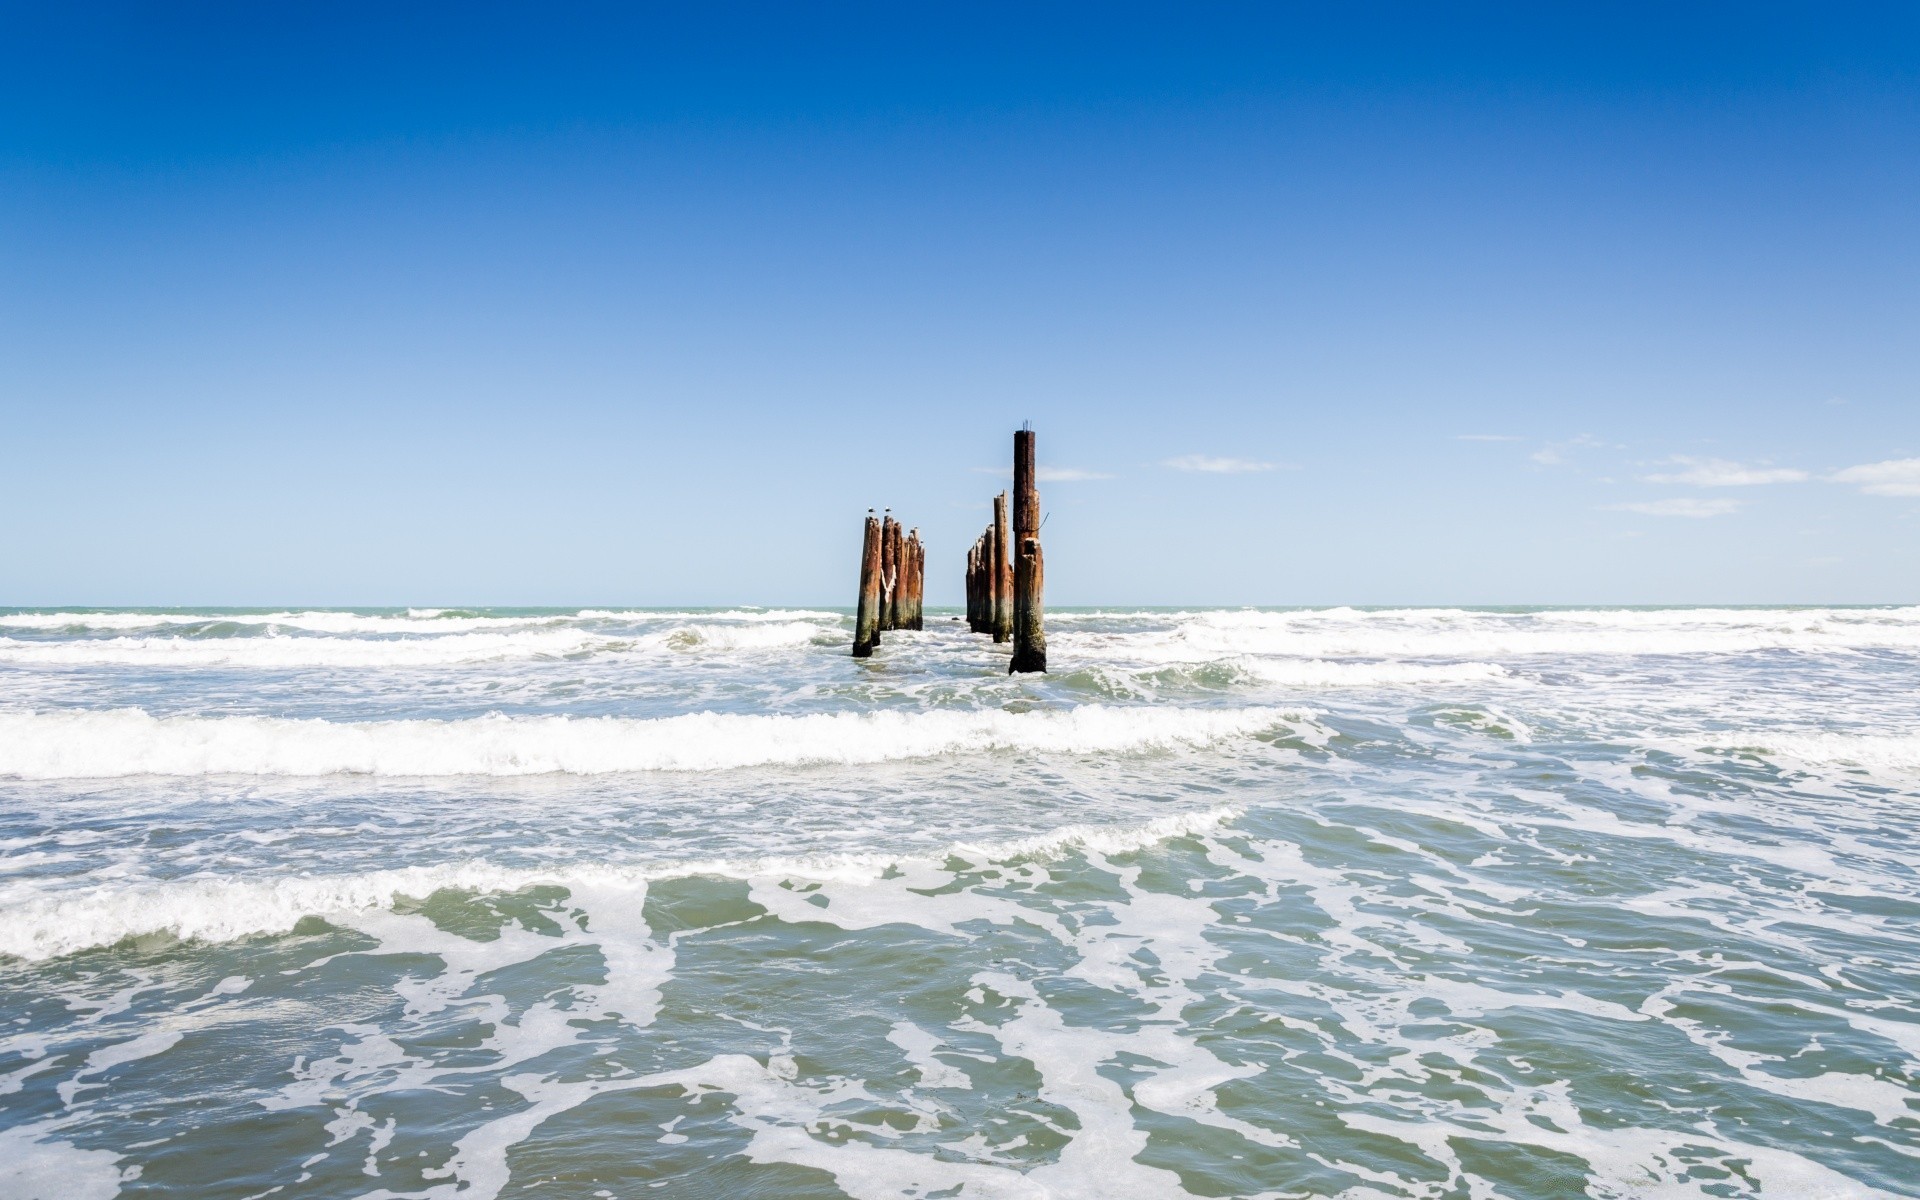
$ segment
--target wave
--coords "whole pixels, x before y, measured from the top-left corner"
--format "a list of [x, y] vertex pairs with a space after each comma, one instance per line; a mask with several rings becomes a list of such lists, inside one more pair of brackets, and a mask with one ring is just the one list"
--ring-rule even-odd
[[1920, 734], [1886, 735], [1823, 733], [1731, 735], [1720, 738], [1710, 748], [1733, 752], [1745, 752], [1801, 764], [1858, 768], [1874, 774], [1909, 776], [1920, 774]]
[[1208, 833], [1241, 814], [1239, 808], [1222, 805], [1208, 810], [1161, 817], [1137, 824], [1113, 826], [1069, 825], [1040, 834], [986, 843], [956, 843], [939, 852], [908, 855], [880, 853], [700, 860], [677, 863], [583, 864], [534, 868], [503, 867], [479, 860], [333, 876], [197, 878], [138, 885], [100, 885], [64, 894], [8, 898], [8, 920], [0, 924], [0, 956], [38, 961], [153, 934], [212, 943], [290, 931], [305, 917], [335, 917], [389, 908], [403, 898], [424, 898], [445, 889], [497, 895], [539, 885], [628, 888], [669, 879], [707, 875], [746, 880], [773, 878], [862, 882], [878, 879], [892, 869], [911, 864], [943, 864], [955, 859], [978, 866], [1056, 857], [1078, 850], [1114, 855], [1144, 849], [1169, 839]]
[[1263, 682], [1302, 687], [1353, 687], [1407, 685], [1436, 685], [1481, 682], [1509, 677], [1510, 671], [1496, 664], [1480, 662], [1442, 664], [1266, 659], [1249, 656], [1239, 661], [1238, 667]]
[[533, 630], [514, 633], [466, 633], [427, 638], [359, 638], [284, 636], [215, 638], [135, 637], [48, 642], [0, 638], [0, 662], [29, 666], [114, 666], [203, 668], [394, 667], [456, 665], [522, 658], [561, 657], [630, 644], [574, 630]]
[[1344, 609], [1278, 612], [1249, 610], [1140, 615], [1161, 625], [1158, 629], [1099, 632], [1068, 629], [1062, 636], [1063, 650], [1095, 657], [1119, 657], [1161, 662], [1190, 662], [1246, 655], [1313, 660], [1342, 658], [1479, 660], [1538, 655], [1683, 655], [1748, 653], [1771, 650], [1834, 651], [1881, 649], [1920, 651], [1920, 608], [1777, 610], [1700, 609], [1678, 610], [1563, 610], [1511, 613], [1442, 609], [1367, 611]]
[[42, 779], [228, 775], [291, 776], [366, 775], [412, 777], [502, 776], [715, 770], [774, 765], [857, 764], [1003, 751], [1098, 753], [1194, 748], [1271, 729], [1305, 714], [1270, 708], [1188, 709], [1093, 706], [1054, 712], [958, 711], [756, 715], [701, 713], [663, 718], [489, 716], [462, 720], [399, 720], [353, 723], [260, 717], [153, 716], [140, 709], [0, 714], [0, 777]]
[[225, 637], [221, 638], [129, 637], [59, 641], [39, 641], [0, 637], [0, 662], [29, 666], [104, 666], [285, 669], [309, 667], [357, 668], [451, 666], [524, 659], [549, 659], [628, 652], [751, 650], [803, 645], [836, 631], [803, 620], [777, 623], [683, 625], [669, 630], [621, 637], [575, 629], [533, 629], [510, 633], [455, 633], [432, 637], [371, 638], [292, 636]]
[[401, 614], [319, 610], [263, 612], [70, 612], [36, 611], [0, 613], [0, 628], [42, 631], [129, 631], [200, 625], [226, 625], [245, 628], [280, 629], [327, 634], [449, 634], [557, 626], [578, 622], [636, 624], [690, 621], [744, 623], [841, 620], [843, 615], [827, 611], [786, 609], [736, 609], [703, 612], [595, 609], [492, 616], [477, 610], [415, 608]]

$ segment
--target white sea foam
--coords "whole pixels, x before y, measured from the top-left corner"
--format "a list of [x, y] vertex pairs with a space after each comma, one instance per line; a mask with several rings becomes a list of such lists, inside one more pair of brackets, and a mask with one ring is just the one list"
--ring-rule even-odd
[[1112, 855], [1142, 849], [1168, 839], [1212, 831], [1239, 814], [1235, 807], [1220, 806], [1208, 810], [1170, 815], [1134, 825], [1109, 826], [1069, 825], [1043, 834], [979, 844], [956, 844], [934, 854], [910, 855], [883, 853], [697, 860], [684, 862], [575, 864], [536, 868], [505, 867], [480, 860], [337, 875], [215, 876], [145, 884], [101, 883], [46, 893], [34, 882], [13, 884], [0, 892], [9, 919], [0, 925], [0, 955], [37, 961], [154, 933], [212, 943], [289, 930], [306, 916], [339, 917], [388, 909], [402, 897], [422, 898], [446, 889], [494, 895], [543, 884], [584, 891], [631, 888], [660, 880], [702, 875], [748, 880], [875, 881], [902, 864], [924, 866], [953, 858], [977, 864], [1048, 858], [1085, 848]]
[[1714, 748], [1736, 751], [1748, 751], [1791, 763], [1858, 768], [1873, 774], [1904, 776], [1920, 775], [1920, 733], [1883, 735], [1828, 733], [1769, 733], [1725, 736], [1717, 740]]
[[219, 638], [135, 637], [47, 642], [0, 638], [0, 661], [26, 666], [125, 666], [171, 668], [230, 668], [285, 669], [308, 667], [344, 668], [445, 666], [542, 657], [555, 658], [628, 645], [576, 630], [531, 630], [514, 633], [467, 633], [428, 638], [391, 638], [387, 639], [286, 636]]
[[63, 630], [108, 631], [162, 629], [173, 626], [218, 624], [330, 634], [395, 634], [440, 635], [586, 623], [644, 625], [653, 623], [698, 621], [747, 624], [795, 621], [838, 622], [842, 615], [821, 610], [745, 609], [707, 611], [586, 609], [575, 612], [548, 612], [512, 615], [449, 615], [448, 610], [415, 608], [400, 614], [319, 610], [260, 612], [35, 611], [0, 613], [0, 628], [45, 631]]
[[1355, 687], [1409, 685], [1440, 685], [1482, 682], [1509, 677], [1510, 672], [1500, 665], [1481, 662], [1438, 664], [1327, 661], [1259, 658], [1249, 656], [1236, 661], [1238, 667], [1263, 682], [1299, 687]]
[[454, 721], [404, 720], [351, 723], [257, 717], [156, 717], [138, 709], [0, 714], [0, 777], [36, 779], [227, 775], [288, 776], [359, 775], [437, 777], [721, 770], [762, 765], [857, 764], [997, 751], [1101, 753], [1196, 747], [1273, 728], [1298, 714], [1271, 708], [1199, 709], [1085, 706], [1058, 712], [950, 711], [754, 715], [702, 713], [655, 719], [492, 716]]
[[121, 1156], [105, 1150], [83, 1150], [57, 1137], [62, 1122], [49, 1121], [0, 1129], [0, 1194], [25, 1200], [109, 1200], [120, 1193], [122, 1183], [129, 1177], [117, 1164]]
[[1167, 662], [1212, 660], [1239, 655], [1282, 656], [1307, 660], [1349, 657], [1385, 659], [1489, 659], [1542, 655], [1672, 655], [1745, 653], [1772, 650], [1825, 652], [1876, 649], [1920, 651], [1920, 608], [1887, 609], [1733, 610], [1575, 610], [1511, 613], [1440, 609], [1414, 609], [1371, 612], [1345, 608], [1307, 611], [1208, 611], [1165, 615], [1159, 629], [1098, 632], [1075, 630], [1064, 634], [1061, 642], [1087, 654]]
[[805, 645], [826, 632], [821, 625], [803, 621], [748, 624], [689, 624], [641, 634], [613, 635], [572, 628], [527, 629], [513, 632], [450, 633], [432, 637], [341, 637], [277, 635], [221, 638], [142, 637], [49, 641], [0, 638], [0, 663], [50, 667], [106, 666], [273, 669], [324, 668], [403, 668], [468, 665], [488, 662], [679, 651], [746, 651]]

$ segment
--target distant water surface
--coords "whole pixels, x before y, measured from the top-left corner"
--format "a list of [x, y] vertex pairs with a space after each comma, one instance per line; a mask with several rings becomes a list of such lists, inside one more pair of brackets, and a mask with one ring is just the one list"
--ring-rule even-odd
[[846, 613], [792, 610], [0, 611], [0, 1196], [9, 1197], [988, 1197], [1834, 1197], [1920, 1194], [1920, 608], [1091, 611], [1050, 613], [1051, 675], [1008, 678], [1005, 652], [939, 613], [855, 662]]

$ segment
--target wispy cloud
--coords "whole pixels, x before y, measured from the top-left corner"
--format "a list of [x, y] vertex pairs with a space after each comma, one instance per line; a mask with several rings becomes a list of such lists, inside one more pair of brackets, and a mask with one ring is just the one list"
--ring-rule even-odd
[[[1054, 483], [1102, 480], [1115, 478], [1113, 474], [1080, 468], [1041, 466], [1037, 467], [1037, 483]], [[972, 467], [971, 471], [1010, 479], [1013, 471], [1010, 467]]]
[[1735, 487], [1804, 482], [1810, 477], [1806, 471], [1793, 468], [1779, 468], [1766, 465], [1748, 465], [1723, 459], [1682, 456], [1676, 456], [1666, 461], [1680, 470], [1646, 476], [1647, 482], [1705, 487]]
[[1228, 457], [1222, 457], [1197, 454], [1188, 454], [1164, 460], [1161, 465], [1176, 470], [1209, 473], [1228, 474], [1270, 471], [1276, 468], [1275, 463]]
[[1563, 441], [1547, 444], [1529, 456], [1535, 463], [1545, 466], [1561, 465], [1568, 461], [1568, 452], [1576, 449], [1604, 447], [1608, 443], [1590, 434], [1583, 433], [1575, 437]]
[[1857, 485], [1863, 493], [1882, 496], [1905, 497], [1920, 496], [1920, 458], [1909, 458], [1858, 465], [1844, 469], [1830, 477], [1835, 482]]
[[1733, 514], [1743, 506], [1744, 501], [1726, 498], [1712, 498], [1678, 497], [1651, 501], [1622, 503], [1600, 506], [1606, 510], [1627, 512], [1656, 517], [1677, 517], [1703, 519]]
[[1463, 434], [1454, 436], [1454, 440], [1481, 442], [1515, 442], [1524, 440], [1523, 438], [1513, 435], [1483, 434]]

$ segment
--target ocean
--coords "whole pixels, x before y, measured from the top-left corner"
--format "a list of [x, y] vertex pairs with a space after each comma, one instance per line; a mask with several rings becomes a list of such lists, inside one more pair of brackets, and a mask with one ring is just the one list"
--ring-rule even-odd
[[10, 1200], [301, 1197], [1763, 1197], [1920, 1196], [1920, 608], [1341, 610], [1057, 610], [1049, 613], [1050, 675], [1008, 677], [1007, 652], [932, 609], [924, 633], [890, 632], [873, 660], [852, 660], [847, 612], [789, 610], [0, 611], [0, 1195]]

